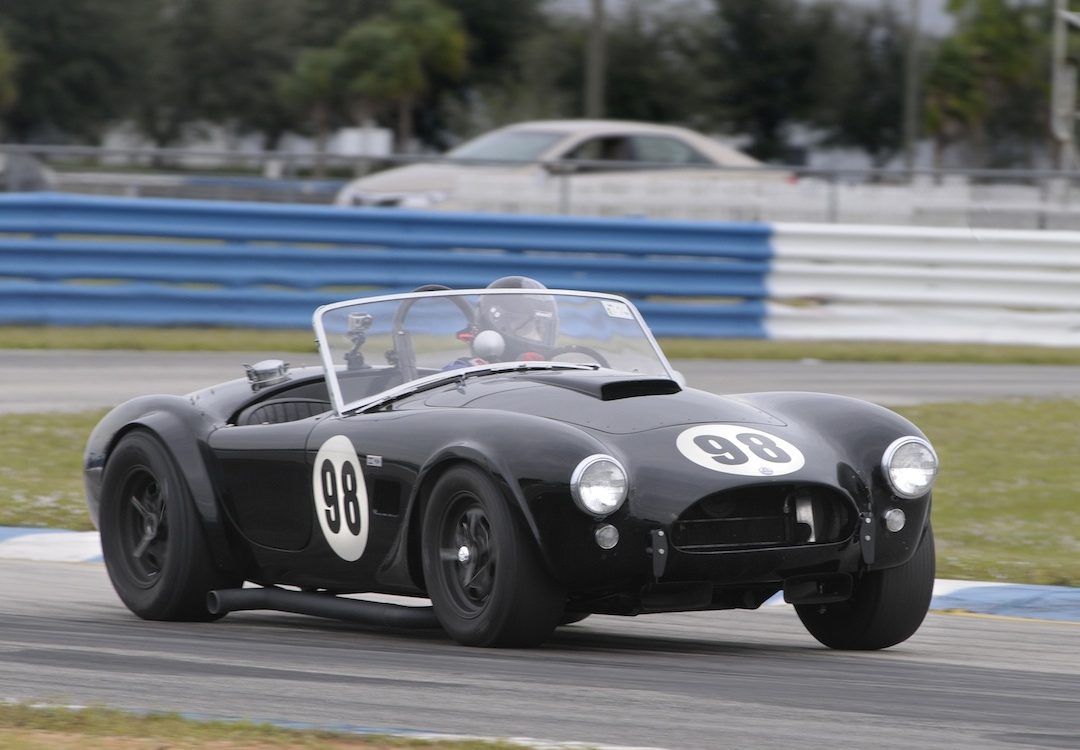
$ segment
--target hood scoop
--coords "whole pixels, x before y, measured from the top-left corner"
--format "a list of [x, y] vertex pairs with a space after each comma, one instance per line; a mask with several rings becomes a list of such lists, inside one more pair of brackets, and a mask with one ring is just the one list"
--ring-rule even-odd
[[600, 372], [559, 371], [555, 372], [528, 374], [525, 379], [542, 384], [560, 387], [594, 397], [603, 401], [609, 401], [644, 396], [676, 394], [682, 390], [681, 386], [673, 380], [666, 378], [637, 376], [633, 375], [616, 375]]

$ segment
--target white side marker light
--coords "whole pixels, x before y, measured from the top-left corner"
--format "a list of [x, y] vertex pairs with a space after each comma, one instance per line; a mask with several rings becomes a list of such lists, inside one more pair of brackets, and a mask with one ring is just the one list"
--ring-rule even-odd
[[601, 549], [608, 550], [612, 549], [618, 544], [620, 536], [617, 528], [610, 524], [601, 524], [595, 529], [594, 536], [596, 542]]
[[891, 508], [884, 515], [884, 519], [887, 530], [894, 533], [902, 530], [906, 523], [906, 515], [903, 510], [896, 508]]

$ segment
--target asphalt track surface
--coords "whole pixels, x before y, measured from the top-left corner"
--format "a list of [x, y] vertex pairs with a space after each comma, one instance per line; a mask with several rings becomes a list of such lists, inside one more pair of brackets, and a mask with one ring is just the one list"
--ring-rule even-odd
[[[977, 401], [1015, 397], [1080, 397], [1080, 367], [1001, 365], [791, 362], [683, 360], [674, 363], [691, 386], [718, 393], [737, 393], [771, 390], [798, 390], [837, 393], [893, 406], [932, 401]], [[151, 393], [185, 393], [245, 374], [242, 365], [278, 354], [102, 351], [29, 351], [9, 350], [0, 352], [4, 386], [0, 391], [0, 413], [106, 408], [136, 396]], [[314, 354], [286, 356], [293, 366], [318, 363]]]
[[[656, 748], [787, 747], [872, 748], [1080, 748], [1080, 624], [932, 613], [911, 641], [877, 653], [841, 653], [822, 648], [806, 634], [790, 607], [770, 607], [754, 612], [685, 613], [634, 618], [595, 617], [560, 630], [544, 648], [526, 651], [466, 649], [437, 634], [373, 632], [347, 625], [278, 613], [236, 613], [212, 624], [149, 623], [136, 619], [116, 600], [102, 565], [0, 560], [0, 699], [40, 700], [62, 704], [103, 704], [126, 709], [179, 711], [209, 718], [267, 720], [394, 731], [537, 738], [555, 741]], [[788, 389], [843, 393], [887, 404], [1021, 397], [1080, 396], [1080, 368], [940, 365], [857, 365], [814, 363], [679, 363], [691, 385], [721, 392]], [[147, 391], [180, 393], [243, 373], [239, 365], [260, 355], [109, 352], [2, 352], [5, 386], [0, 411], [102, 408]]]
[[435, 633], [379, 633], [329, 621], [276, 613], [235, 613], [214, 624], [147, 623], [134, 617], [116, 600], [102, 565], [0, 560], [3, 607], [0, 617], [0, 697], [64, 704], [103, 704], [133, 710], [174, 710], [210, 718], [240, 718], [368, 727], [396, 731], [539, 738], [556, 741], [662, 748], [1075, 748], [1080, 746], [1080, 624], [932, 614], [914, 638], [892, 650], [870, 653], [833, 652], [817, 645], [804, 631], [790, 607], [770, 607], [754, 612], [683, 613], [632, 618], [598, 616], [559, 630], [549, 644], [534, 650], [489, 650], [464, 648]]

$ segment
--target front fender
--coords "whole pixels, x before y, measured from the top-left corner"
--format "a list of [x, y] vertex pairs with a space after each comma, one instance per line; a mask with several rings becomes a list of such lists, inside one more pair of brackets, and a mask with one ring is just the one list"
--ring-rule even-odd
[[[914, 554], [930, 519], [931, 493], [910, 500], [894, 496], [881, 467], [881, 460], [886, 448], [897, 438], [908, 436], [926, 438], [923, 432], [905, 417], [876, 404], [838, 395], [795, 392], [748, 394], [737, 396], [779, 417], [808, 435], [816, 435], [830, 444], [839, 460], [836, 483], [853, 496], [863, 516], [860, 522], [859, 543], [865, 564], [871, 569], [891, 568], [907, 562]], [[907, 525], [899, 532], [889, 532], [884, 525], [884, 513], [893, 506], [902, 509], [907, 517]]]
[[87, 490], [88, 510], [95, 527], [99, 526], [102, 477], [110, 455], [124, 435], [136, 429], [145, 429], [157, 437], [176, 463], [180, 474], [186, 482], [216, 564], [223, 569], [236, 569], [225, 531], [219, 499], [209, 472], [204, 439], [215, 428], [201, 413], [193, 410], [188, 399], [175, 396], [155, 396], [136, 399], [123, 404], [107, 414], [94, 430], [89, 438], [84, 459], [84, 480]]
[[[569, 474], [580, 460], [594, 453], [611, 451], [603, 443], [577, 428], [535, 417], [508, 419], [503, 413], [501, 423], [481, 416], [485, 430], [460, 430], [464, 434], [483, 434], [482, 438], [460, 439], [436, 449], [420, 467], [407, 504], [404, 532], [394, 559], [407, 558], [412, 581], [423, 582], [420, 560], [420, 530], [427, 499], [434, 484], [446, 468], [457, 463], [467, 463], [478, 467], [495, 481], [516, 519], [534, 542], [547, 573], [561, 580], [561, 567], [554, 558], [549, 537], [554, 531], [545, 527], [538, 518], [538, 504], [549, 502], [553, 493], [565, 493], [568, 507], [574, 505], [569, 499]], [[474, 412], [459, 415], [459, 419], [471, 419], [479, 416]], [[580, 516], [583, 524], [589, 520], [574, 507], [572, 512]], [[537, 434], [543, 434], [543, 440], [538, 442]]]

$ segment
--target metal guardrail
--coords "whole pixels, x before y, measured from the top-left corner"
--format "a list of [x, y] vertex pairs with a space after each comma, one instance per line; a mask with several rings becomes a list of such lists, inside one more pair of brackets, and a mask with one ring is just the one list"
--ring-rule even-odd
[[242, 203], [77, 197], [57, 194], [0, 195], [0, 259], [0, 320], [10, 323], [307, 327], [314, 306], [376, 290], [399, 291], [430, 283], [481, 288], [500, 275], [527, 274], [554, 288], [581, 288], [634, 296], [658, 335], [762, 337], [769, 250], [769, 227], [753, 225], [470, 215], [369, 209], [363, 210]]
[[766, 317], [766, 329], [770, 338], [894, 340], [1080, 346], [1080, 232], [982, 230], [915, 227], [838, 226], [818, 224], [777, 224], [771, 239], [774, 255], [768, 281], [771, 302]]
[[1080, 346], [1080, 233], [789, 224], [761, 224], [522, 216], [148, 199], [120, 199], [42, 193], [0, 196], [0, 323], [235, 326], [307, 328], [312, 310], [320, 304], [379, 291], [402, 291], [433, 282], [459, 288], [482, 287], [501, 275], [526, 274], [553, 288], [575, 288], [623, 294], [633, 298], [658, 336], [983, 342]]

